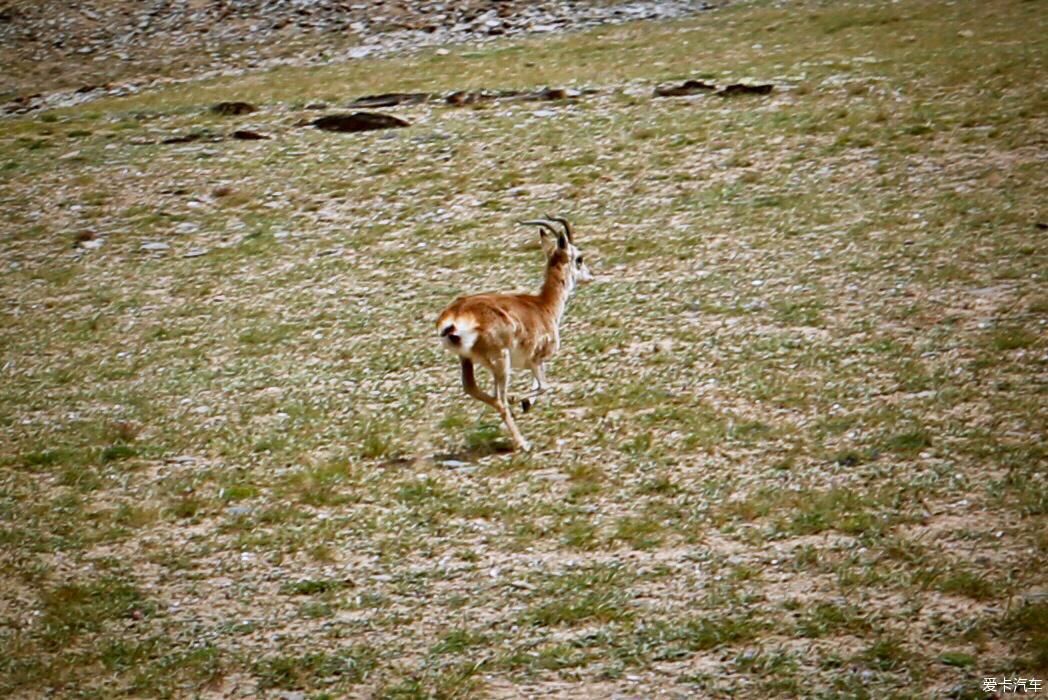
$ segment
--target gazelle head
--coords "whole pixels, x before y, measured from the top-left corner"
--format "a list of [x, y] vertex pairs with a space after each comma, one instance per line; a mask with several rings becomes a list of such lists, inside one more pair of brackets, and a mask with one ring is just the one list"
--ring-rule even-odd
[[[593, 278], [581, 252], [576, 246], [574, 240], [574, 233], [570, 223], [563, 217], [548, 216], [544, 219], [520, 221], [520, 224], [540, 226], [540, 242], [549, 262], [550, 269], [562, 269], [565, 273], [565, 283], [569, 291], [577, 285], [591, 282]], [[552, 222], [560, 223], [564, 231], [557, 231]]]

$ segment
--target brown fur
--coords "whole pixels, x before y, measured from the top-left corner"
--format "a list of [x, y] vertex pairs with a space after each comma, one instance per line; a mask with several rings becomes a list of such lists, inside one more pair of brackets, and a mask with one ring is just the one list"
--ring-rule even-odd
[[550, 260], [546, 280], [539, 295], [488, 293], [459, 297], [442, 312], [437, 322], [438, 331], [456, 320], [472, 319], [478, 337], [470, 352], [463, 355], [490, 368], [493, 357], [504, 348], [513, 348], [534, 363], [540, 363], [550, 358], [557, 351], [559, 344], [558, 322], [565, 300], [565, 271], [568, 261], [566, 253], [558, 250]]

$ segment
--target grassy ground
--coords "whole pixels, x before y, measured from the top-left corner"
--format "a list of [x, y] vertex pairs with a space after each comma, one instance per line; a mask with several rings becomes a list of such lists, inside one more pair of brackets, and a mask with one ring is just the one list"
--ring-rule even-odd
[[[1048, 299], [1045, 277], [1046, 15], [1038, 2], [741, 3], [687, 22], [614, 27], [572, 36], [186, 85], [0, 123], [2, 294], [0, 412], [0, 693], [11, 696], [516, 697], [520, 696], [977, 697], [983, 676], [1048, 677], [1045, 407]], [[563, 330], [564, 348], [548, 374], [559, 391], [517, 422], [537, 451], [507, 456], [495, 413], [461, 394], [454, 360], [440, 353], [431, 322], [459, 292], [536, 287], [542, 264], [535, 233], [512, 222], [550, 210], [572, 215], [591, 268], [602, 278], [572, 300]], [[412, 128], [360, 136], [296, 128], [304, 103], [389, 91], [540, 87], [547, 84], [599, 89], [578, 103], [397, 108]], [[774, 81], [770, 97], [651, 99], [654, 84], [692, 78]], [[221, 134], [246, 125], [275, 136], [272, 141], [160, 144], [160, 138], [206, 128]], [[250, 99], [263, 107], [249, 117], [221, 118], [206, 111], [218, 99]]]

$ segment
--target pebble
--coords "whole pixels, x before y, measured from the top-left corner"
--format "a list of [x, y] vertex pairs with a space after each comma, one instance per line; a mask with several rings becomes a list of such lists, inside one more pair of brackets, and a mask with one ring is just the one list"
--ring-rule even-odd
[[278, 691], [274, 697], [283, 700], [305, 700], [307, 696], [306, 696], [305, 692], [299, 691]]

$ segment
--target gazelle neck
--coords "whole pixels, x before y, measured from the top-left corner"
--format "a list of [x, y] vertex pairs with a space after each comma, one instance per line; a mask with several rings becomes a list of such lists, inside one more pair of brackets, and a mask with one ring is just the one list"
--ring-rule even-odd
[[542, 304], [551, 311], [555, 321], [559, 326], [568, 298], [573, 290], [574, 285], [567, 264], [558, 260], [558, 256], [554, 256], [548, 264], [545, 279], [539, 295]]

